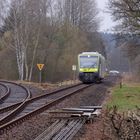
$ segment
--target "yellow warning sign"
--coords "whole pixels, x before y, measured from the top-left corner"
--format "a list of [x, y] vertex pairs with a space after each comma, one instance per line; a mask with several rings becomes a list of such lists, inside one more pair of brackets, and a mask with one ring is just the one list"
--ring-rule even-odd
[[38, 69], [41, 71], [43, 69], [44, 65], [45, 64], [37, 64]]

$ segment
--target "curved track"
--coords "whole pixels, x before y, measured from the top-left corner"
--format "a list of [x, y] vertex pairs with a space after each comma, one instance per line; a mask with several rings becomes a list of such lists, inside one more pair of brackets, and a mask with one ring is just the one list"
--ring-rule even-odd
[[92, 85], [87, 85], [79, 84], [68, 88], [67, 88], [52, 92], [42, 96], [40, 96], [36, 98], [31, 99], [25, 102], [26, 105], [25, 106], [20, 108], [17, 112], [7, 117], [7, 119], [1, 120], [0, 123], [0, 131], [1, 133], [8, 128], [11, 127], [16, 124], [29, 118], [30, 117], [43, 112], [45, 110], [61, 101], [75, 93], [76, 93]]
[[[31, 103], [37, 100], [41, 103], [42, 105], [41, 101], [38, 100], [42, 100], [43, 99], [44, 101], [44, 98], [50, 95], [57, 94], [55, 93], [60, 92], [71, 88], [75, 87], [79, 85], [82, 85], [80, 84], [76, 84], [74, 85], [63, 88], [59, 88], [61, 89], [54, 90], [45, 94], [34, 97], [30, 99], [29, 99], [28, 103]], [[7, 112], [12, 110], [19, 106], [22, 102], [19, 102], [15, 103], [11, 105], [1, 108], [0, 109], [0, 114], [5, 113], [6, 115]]]
[[9, 88], [9, 96], [4, 100], [2, 100], [1, 108], [3, 108], [14, 104], [17, 103], [25, 101], [25, 100], [30, 98], [31, 96], [31, 94], [28, 89], [27, 89], [23, 86], [19, 84], [13, 82], [5, 81], [0, 81], [0, 83], [4, 84], [5, 86]]
[[1, 122], [5, 122], [10, 119], [9, 115], [12, 116], [14, 116], [19, 110], [20, 109], [24, 106], [26, 101], [31, 97], [31, 95], [30, 91], [23, 86], [15, 83], [14, 82], [4, 81], [0, 81], [0, 82], [5, 84], [10, 90], [9, 90], [10, 92], [8, 97], [4, 100], [2, 100], [2, 102], [0, 110], [4, 110], [2, 109], [6, 107], [9, 105], [14, 105], [16, 102], [17, 106], [15, 106], [14, 110], [11, 111], [11, 110], [5, 113], [6, 112], [2, 113], [1, 111], [0, 118], [0, 125], [1, 123]]
[[3, 101], [9, 96], [10, 92], [10, 88], [6, 85], [0, 82], [0, 103], [1, 105]]

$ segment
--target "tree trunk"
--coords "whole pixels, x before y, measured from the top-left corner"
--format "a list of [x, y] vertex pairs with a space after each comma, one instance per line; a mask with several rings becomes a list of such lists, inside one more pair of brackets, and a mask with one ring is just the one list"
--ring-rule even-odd
[[27, 55], [25, 51], [25, 80], [28, 81], [29, 71], [28, 65], [27, 62]]
[[32, 77], [33, 67], [35, 59], [36, 52], [38, 45], [39, 41], [40, 29], [39, 29], [36, 41], [34, 49], [33, 54], [31, 65], [29, 76], [29, 81], [31, 81]]

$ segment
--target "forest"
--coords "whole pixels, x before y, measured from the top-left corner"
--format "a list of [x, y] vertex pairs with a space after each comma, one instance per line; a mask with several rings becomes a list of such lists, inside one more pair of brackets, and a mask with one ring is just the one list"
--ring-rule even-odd
[[114, 21], [116, 21], [118, 23], [117, 25], [114, 29], [117, 34], [116, 40], [117, 42], [117, 46], [119, 46], [125, 57], [127, 57], [129, 61], [128, 60], [129, 66], [129, 74], [132, 74], [134, 78], [135, 79], [140, 80], [140, 1], [138, 0], [109, 0], [108, 5], [109, 12], [112, 14]]
[[101, 35], [97, 32], [99, 27], [99, 20], [97, 17], [98, 12], [95, 1], [91, 0], [51, 0], [0, 0], [0, 24], [1, 22], [0, 31], [0, 62], [1, 66], [0, 71], [0, 78], [5, 79], [17, 80], [36, 81], [38, 80], [38, 74], [37, 63], [42, 63], [45, 65], [42, 72], [43, 77], [43, 81], [48, 81], [55, 82], [61, 80], [72, 79], [72, 65], [77, 63], [77, 55], [84, 51], [97, 51], [105, 55], [105, 48]]
[[[118, 23], [113, 30], [111, 36], [111, 41], [108, 38], [108, 33], [103, 34], [99, 32], [99, 28], [103, 25], [98, 16], [99, 11], [95, 0], [1, 0], [0, 3], [0, 65], [1, 63], [0, 72], [0, 79], [18, 80], [33, 81], [38, 82], [38, 71], [37, 64], [40, 63], [45, 64], [42, 73], [43, 81], [56, 82], [62, 80], [71, 79], [73, 74], [72, 65], [77, 65], [77, 55], [82, 52], [87, 51], [97, 51], [104, 55], [107, 59], [108, 63], [110, 63], [114, 66], [109, 65], [109, 69], [115, 68], [118, 70], [126, 65], [127, 65], [123, 70], [132, 74], [140, 80], [140, 38], [139, 40], [140, 32], [140, 0], [109, 0], [107, 7], [108, 7], [108, 11], [112, 16], [114, 21]], [[120, 51], [123, 56], [117, 63], [116, 60], [116, 56], [120, 57]], [[117, 47], [121, 50], [118, 52], [113, 49]], [[115, 46], [110, 42], [113, 40], [115, 40]], [[128, 62], [124, 61], [124, 58], [127, 58]], [[112, 49], [114, 52], [110, 54]]]

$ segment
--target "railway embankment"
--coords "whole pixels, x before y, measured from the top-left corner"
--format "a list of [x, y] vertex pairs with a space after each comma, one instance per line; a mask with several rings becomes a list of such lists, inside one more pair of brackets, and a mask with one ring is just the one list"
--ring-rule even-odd
[[[133, 140], [139, 140], [140, 138], [139, 127], [140, 129], [139, 112], [139, 106], [136, 107], [137, 103], [139, 105], [136, 100], [139, 100], [140, 86], [135, 84], [125, 83], [123, 82], [120, 89], [120, 78], [115, 76], [106, 78], [104, 82], [99, 84], [95, 84], [91, 87], [87, 89], [82, 91], [75, 95], [59, 103], [51, 108], [52, 110], [69, 107], [91, 106], [96, 105], [103, 105], [103, 109], [101, 114], [99, 117], [95, 118], [93, 122], [83, 126], [80, 130], [74, 137], [72, 140], [124, 140], [128, 139]], [[20, 140], [18, 139], [27, 140], [33, 140], [48, 128], [55, 120], [55, 116], [53, 120], [53, 115], [46, 113], [49, 111], [47, 110], [31, 118], [14, 127], [8, 131], [4, 134], [0, 136], [0, 139], [5, 140], [5, 139], [10, 140], [10, 139], [15, 140]], [[133, 97], [128, 97], [131, 95]], [[48, 85], [47, 88], [48, 90]]]
[[[52, 107], [50, 110], [60, 109], [66, 107], [64, 108], [69, 107], [67, 108], [73, 107], [88, 106], [101, 105], [104, 101], [106, 97], [107, 95], [108, 97], [108, 91], [107, 93], [108, 88], [115, 84], [111, 82], [116, 80], [115, 79], [117, 78], [113, 77], [105, 80], [103, 83], [99, 84], [95, 84], [91, 87], [76, 94]], [[8, 130], [7, 133], [0, 135], [0, 139], [5, 140], [5, 139], [20, 140], [18, 139], [27, 140], [32, 140], [34, 139], [47, 129], [55, 120], [51, 118], [54, 116], [52, 116], [47, 113], [49, 111], [47, 110], [42, 113], [35, 116], [27, 120]], [[85, 136], [87, 132], [86, 126], [88, 126], [89, 125], [85, 125], [81, 130], [75, 137], [77, 139], [81, 138], [85, 138]], [[92, 139], [93, 137], [91, 136], [90, 138]]]

